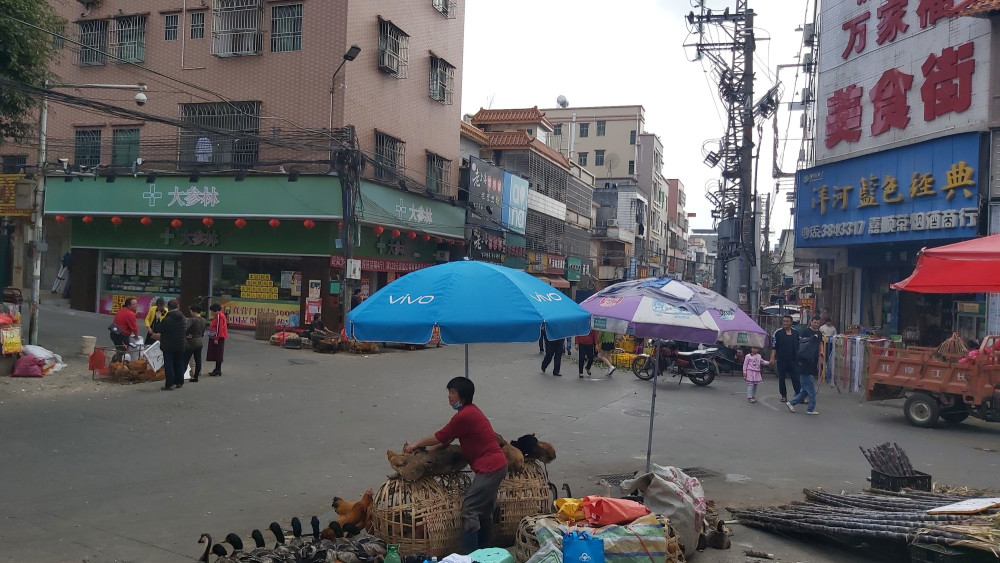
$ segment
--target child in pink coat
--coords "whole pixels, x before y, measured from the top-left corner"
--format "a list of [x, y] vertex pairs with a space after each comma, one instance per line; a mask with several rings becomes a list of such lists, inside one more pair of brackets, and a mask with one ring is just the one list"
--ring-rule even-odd
[[759, 347], [751, 347], [750, 353], [745, 356], [743, 368], [744, 377], [748, 384], [747, 393], [747, 398], [748, 402], [753, 403], [757, 402], [755, 395], [758, 383], [762, 382], [761, 369], [761, 365], [770, 365], [769, 361], [763, 359], [759, 353]]

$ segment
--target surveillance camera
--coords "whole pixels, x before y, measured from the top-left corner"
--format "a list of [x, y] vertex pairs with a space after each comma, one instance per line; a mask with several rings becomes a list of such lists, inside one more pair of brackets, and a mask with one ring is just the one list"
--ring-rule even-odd
[[135, 95], [134, 99], [135, 103], [139, 106], [144, 106], [147, 101], [147, 96], [142, 92], [140, 92]]

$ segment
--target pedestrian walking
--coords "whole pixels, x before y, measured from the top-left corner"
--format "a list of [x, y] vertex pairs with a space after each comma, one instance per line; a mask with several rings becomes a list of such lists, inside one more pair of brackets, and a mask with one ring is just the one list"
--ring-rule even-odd
[[800, 376], [800, 385], [801, 391], [786, 405], [791, 412], [795, 412], [794, 406], [801, 403], [807, 399], [807, 414], [812, 415], [819, 414], [816, 408], [816, 396], [815, 379], [818, 374], [819, 351], [822, 344], [822, 336], [819, 330], [820, 320], [814, 317], [810, 322], [808, 327], [801, 332], [797, 356], [797, 369]]
[[189, 365], [192, 359], [194, 359], [194, 371], [190, 380], [192, 382], [198, 382], [202, 368], [202, 352], [204, 345], [204, 337], [207, 327], [207, 322], [202, 316], [203, 309], [200, 304], [194, 304], [189, 307], [190, 313], [188, 327], [186, 333], [186, 351], [184, 361], [185, 366]]
[[831, 359], [833, 348], [834, 338], [838, 332], [830, 316], [824, 317], [824, 323], [819, 329], [824, 338], [825, 343], [824, 364], [824, 375], [828, 382], [833, 385], [832, 363]]
[[145, 325], [147, 329], [147, 333], [145, 339], [145, 345], [148, 346], [159, 338], [159, 324], [166, 315], [168, 311], [166, 307], [164, 298], [158, 297], [155, 301], [154, 306], [149, 309], [145, 318]]
[[560, 370], [561, 366], [561, 361], [564, 345], [564, 338], [557, 338], [553, 340], [546, 338], [545, 343], [545, 354], [541, 366], [541, 372], [545, 373], [549, 364], [552, 363], [554, 376], [561, 376]]
[[461, 509], [461, 517], [463, 528], [461, 539], [462, 554], [468, 554], [478, 549], [488, 547], [498, 491], [507, 473], [507, 460], [499, 446], [493, 429], [487, 417], [473, 402], [475, 387], [472, 381], [464, 377], [455, 377], [447, 384], [449, 405], [457, 411], [447, 425], [437, 432], [404, 447], [404, 452], [411, 453], [420, 448], [437, 449], [443, 448], [457, 439], [463, 455], [468, 461], [474, 475], [471, 483], [466, 490]]
[[181, 388], [184, 383], [186, 348], [186, 342], [187, 320], [180, 311], [176, 300], [171, 299], [166, 305], [167, 313], [159, 323], [159, 330], [158, 337], [164, 361], [165, 381], [161, 390], [168, 391]]
[[215, 361], [215, 368], [207, 375], [216, 377], [222, 375], [221, 367], [224, 357], [225, 342], [228, 337], [228, 323], [224, 312], [220, 304], [214, 302], [209, 308], [210, 321], [208, 333], [208, 347], [206, 357], [206, 361]]
[[787, 395], [786, 378], [791, 379], [794, 395], [800, 393], [800, 380], [798, 376], [796, 366], [799, 341], [799, 334], [792, 326], [792, 317], [785, 314], [782, 318], [782, 327], [774, 332], [771, 339], [772, 347], [770, 363], [775, 363], [779, 382], [779, 390], [781, 397], [781, 402], [787, 402]]
[[744, 359], [743, 370], [744, 378], [748, 385], [747, 392], [747, 399], [749, 403], [757, 403], [756, 394], [757, 386], [762, 381], [761, 370], [761, 365], [770, 365], [769, 361], [763, 359], [759, 353], [759, 347], [751, 347], [750, 354], [745, 355]]
[[599, 348], [598, 358], [608, 366], [605, 377], [610, 377], [615, 370], [617, 369], [610, 357], [610, 352], [615, 349], [615, 336], [614, 332], [602, 331], [598, 334]]
[[577, 336], [575, 339], [575, 344], [578, 351], [578, 367], [579, 377], [583, 379], [583, 373], [585, 368], [588, 376], [591, 376], [591, 368], [596, 356], [596, 349], [599, 333], [596, 329], [592, 329], [587, 335]]
[[118, 349], [122, 352], [127, 352], [129, 340], [134, 335], [138, 334], [137, 315], [138, 304], [136, 298], [130, 297], [124, 301], [122, 306], [115, 315], [112, 323], [109, 327], [111, 340]]

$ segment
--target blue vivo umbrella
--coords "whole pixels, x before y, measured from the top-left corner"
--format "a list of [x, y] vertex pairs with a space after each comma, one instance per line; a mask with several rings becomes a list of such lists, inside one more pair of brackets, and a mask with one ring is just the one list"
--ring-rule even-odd
[[555, 339], [587, 334], [590, 330], [590, 314], [568, 297], [542, 281], [522, 271], [483, 262], [464, 260], [421, 269], [399, 278], [373, 294], [347, 315], [348, 334], [361, 341], [390, 342], [425, 344], [431, 339], [435, 327], [439, 327], [441, 341], [448, 344], [466, 344], [466, 377], [468, 377], [468, 343], [529, 342], [537, 341], [543, 326], [548, 339]]

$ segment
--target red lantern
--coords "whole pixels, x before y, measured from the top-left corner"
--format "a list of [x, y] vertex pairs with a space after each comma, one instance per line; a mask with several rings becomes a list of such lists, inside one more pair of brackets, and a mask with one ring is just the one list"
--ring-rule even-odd
[[210, 217], [206, 217], [202, 219], [202, 222], [205, 227], [210, 227], [214, 224], [214, 220]]
[[116, 226], [116, 227], [122, 223], [122, 219], [121, 218], [117, 216], [113, 216], [110, 220], [112, 224]]
[[63, 223], [66, 221], [66, 217], [63, 215], [56, 215], [54, 218], [57, 223]]
[[454, 245], [455, 243], [456, 242], [452, 240], [448, 240], [447, 243], [449, 245]]
[[180, 228], [182, 225], [182, 221], [179, 219], [173, 219], [170, 224], [174, 228]]
[[307, 219], [303, 221], [303, 226], [307, 229], [311, 229], [315, 227], [315, 222], [310, 219]]
[[373, 229], [374, 234], [377, 236], [381, 236], [384, 232], [384, 228], [381, 226], [375, 226]]
[[344, 223], [343, 221], [339, 221], [338, 224], [338, 228], [342, 228], [344, 227]]
[[85, 215], [82, 219], [83, 222], [87, 224], [91, 223], [93, 221], [93, 217], [89, 215]]
[[459, 241], [458, 240], [457, 245], [461, 247], [464, 246], [465, 246], [465, 241]]
[[149, 226], [152, 222], [152, 220], [148, 217], [143, 217], [140, 219], [140, 223], [145, 226]]
[[244, 228], [247, 224], [247, 223], [244, 219], [240, 218], [238, 218], [238, 219], [234, 221], [235, 226], [240, 229]]
[[430, 238], [431, 238], [429, 234], [424, 234], [423, 237], [422, 237], [425, 242], [430, 240]]
[[399, 229], [393, 229], [392, 233], [393, 237], [398, 238], [400, 235], [401, 234]]
[[268, 223], [271, 227], [275, 229], [279, 227], [281, 222], [277, 219], [270, 219]]
[[443, 242], [443, 239], [440, 237], [435, 237], [435, 242], [439, 244]]
[[409, 232], [407, 236], [411, 239], [415, 239], [417, 237], [417, 233], [412, 231], [410, 232]]

